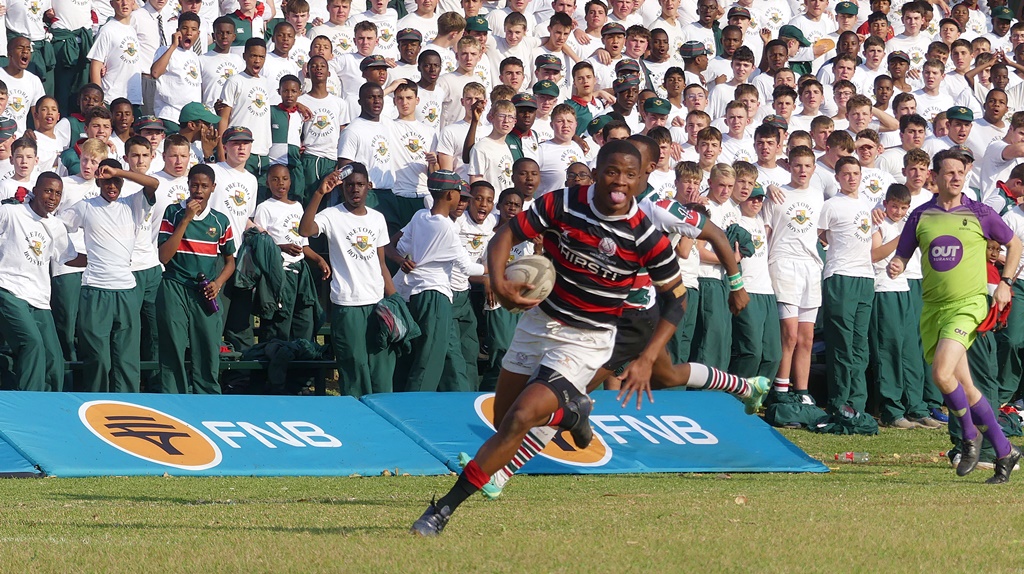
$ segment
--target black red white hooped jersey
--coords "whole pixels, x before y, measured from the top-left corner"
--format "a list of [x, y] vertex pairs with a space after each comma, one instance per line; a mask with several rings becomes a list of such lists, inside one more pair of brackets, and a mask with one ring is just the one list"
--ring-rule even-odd
[[612, 329], [622, 312], [624, 302], [640, 269], [646, 268], [654, 285], [667, 284], [679, 277], [679, 268], [669, 240], [633, 202], [627, 215], [615, 217], [603, 216], [592, 207], [593, 186], [579, 186], [551, 192], [537, 199], [528, 209], [509, 222], [517, 241], [533, 238], [543, 234], [544, 249], [553, 262], [556, 272], [555, 289], [540, 306], [550, 316], [563, 323], [584, 329]]

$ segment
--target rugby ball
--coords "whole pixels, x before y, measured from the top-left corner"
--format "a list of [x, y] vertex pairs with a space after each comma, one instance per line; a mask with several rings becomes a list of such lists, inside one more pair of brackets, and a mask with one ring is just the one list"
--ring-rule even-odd
[[[543, 300], [552, 292], [555, 282], [555, 271], [552, 263], [546, 257], [538, 255], [530, 255], [518, 259], [508, 265], [505, 271], [505, 277], [508, 281], [527, 283], [535, 287], [531, 289], [524, 289], [521, 294], [525, 298]], [[506, 309], [513, 313], [520, 313], [523, 309], [513, 308]]]

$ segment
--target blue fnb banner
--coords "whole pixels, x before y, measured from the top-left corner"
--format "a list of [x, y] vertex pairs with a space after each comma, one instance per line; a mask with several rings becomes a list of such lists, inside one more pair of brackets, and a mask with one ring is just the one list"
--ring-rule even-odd
[[401, 432], [352, 397], [302, 397], [0, 392], [0, 434], [22, 455], [50, 475], [73, 477], [109, 475], [148, 475], [321, 476], [378, 475], [385, 470], [400, 474], [446, 474], [447, 469]]
[[[615, 391], [592, 392], [596, 402], [591, 419], [596, 438], [587, 449], [577, 449], [567, 431], [557, 435], [541, 454], [526, 465], [522, 471], [537, 474], [631, 473], [668, 472], [827, 472], [827, 467], [804, 453], [759, 417], [746, 415], [740, 402], [724, 393], [704, 392], [656, 392], [654, 404], [645, 403], [639, 412], [633, 402], [623, 409], [615, 399]], [[367, 405], [402, 430], [451, 469], [458, 471], [458, 452], [475, 453], [484, 440], [492, 435], [493, 395], [470, 393], [397, 393], [362, 397]]]

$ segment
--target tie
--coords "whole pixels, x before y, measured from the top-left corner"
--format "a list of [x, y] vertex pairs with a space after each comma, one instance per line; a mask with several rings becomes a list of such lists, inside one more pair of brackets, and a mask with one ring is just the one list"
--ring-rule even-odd
[[167, 44], [164, 33], [164, 28], [162, 15], [158, 13], [156, 18], [158, 25], [159, 42], [159, 46], [166, 46]]

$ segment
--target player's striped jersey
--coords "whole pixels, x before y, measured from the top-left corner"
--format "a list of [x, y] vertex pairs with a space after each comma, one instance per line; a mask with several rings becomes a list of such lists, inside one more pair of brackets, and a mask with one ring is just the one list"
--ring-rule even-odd
[[606, 217], [593, 209], [593, 186], [579, 186], [551, 192], [537, 199], [529, 209], [520, 213], [510, 224], [517, 241], [544, 235], [543, 248], [555, 264], [556, 278], [554, 290], [540, 306], [548, 315], [565, 324], [586, 329], [611, 329], [615, 324], [638, 271], [646, 267], [654, 285], [668, 284], [679, 276], [679, 268], [668, 238], [655, 227], [634, 202], [626, 216]]
[[[233, 231], [227, 216], [208, 205], [205, 213], [198, 214], [188, 225], [176, 253], [165, 266], [163, 278], [173, 280], [194, 288], [197, 274], [202, 273], [211, 280], [218, 275], [221, 265], [218, 255], [231, 255], [235, 253], [235, 241]], [[160, 225], [158, 244], [161, 245], [170, 238], [179, 223], [186, 215], [185, 201], [167, 207]]]

